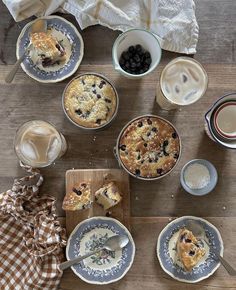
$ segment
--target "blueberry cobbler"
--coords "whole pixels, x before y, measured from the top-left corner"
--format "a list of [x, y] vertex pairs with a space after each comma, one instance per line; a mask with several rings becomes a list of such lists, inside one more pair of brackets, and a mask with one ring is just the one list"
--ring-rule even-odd
[[192, 232], [184, 228], [180, 230], [178, 239], [177, 244], [177, 252], [178, 256], [184, 267], [186, 271], [191, 271], [196, 264], [200, 261], [205, 254], [205, 250], [202, 246], [202, 243], [194, 236]]
[[109, 82], [103, 78], [99, 76], [90, 74], [85, 74], [71, 81], [65, 91], [64, 96], [64, 107], [67, 114], [72, 121], [81, 126], [88, 128], [97, 128], [102, 126], [110, 121], [114, 114], [116, 110], [117, 104], [117, 96], [115, 91]]
[[46, 67], [63, 62], [66, 60], [66, 53], [64, 48], [60, 42], [52, 36], [50, 32], [49, 31], [47, 32], [42, 32], [32, 33], [30, 36], [30, 40], [34, 48], [34, 54], [36, 54], [37, 61], [35, 62], [38, 64], [42, 64], [43, 67]]
[[119, 140], [119, 155], [122, 162], [128, 171], [134, 175], [144, 178], [155, 178], [165, 174], [174, 167], [179, 157], [180, 149], [180, 142], [179, 137], [175, 129], [166, 121], [158, 117], [152, 116], [145, 116], [135, 120], [125, 129]]

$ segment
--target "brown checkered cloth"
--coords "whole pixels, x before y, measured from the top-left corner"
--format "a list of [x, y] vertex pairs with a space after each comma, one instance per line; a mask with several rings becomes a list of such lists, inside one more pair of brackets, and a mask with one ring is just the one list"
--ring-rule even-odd
[[56, 289], [60, 281], [62, 273], [57, 269], [57, 265], [62, 262], [64, 257], [62, 248], [66, 243], [66, 239], [65, 230], [61, 227], [56, 215], [55, 198], [48, 196], [38, 196], [39, 188], [43, 181], [43, 177], [38, 170], [21, 164], [31, 175], [15, 180], [12, 189], [0, 194], [0, 290], [34, 290], [38, 289], [51, 290]]

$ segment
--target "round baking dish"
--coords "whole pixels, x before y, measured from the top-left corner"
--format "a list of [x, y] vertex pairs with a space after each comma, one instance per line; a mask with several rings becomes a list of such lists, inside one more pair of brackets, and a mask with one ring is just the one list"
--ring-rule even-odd
[[[69, 82], [66, 86], [63, 92], [62, 97], [62, 107], [64, 112], [66, 116], [70, 121], [72, 123], [76, 126], [80, 128], [85, 130], [92, 131], [104, 129], [104, 128], [109, 126], [116, 116], [118, 111], [119, 103], [119, 99], [117, 91], [114, 86], [109, 79], [107, 79], [104, 75], [96, 73], [90, 72], [86, 73], [85, 73], [78, 75]], [[67, 89], [72, 82], [78, 78], [79, 78], [87, 75], [93, 75], [99, 77], [103, 79], [108, 83], [110, 84], [113, 89], [115, 93], [116, 99], [116, 107], [114, 112], [110, 120], [100, 126], [94, 127], [86, 127], [81, 125], [77, 123], [69, 116], [65, 107], [65, 94], [67, 90]]]
[[[119, 165], [129, 174], [134, 177], [141, 180], [150, 181], [157, 180], [162, 178], [168, 175], [176, 166], [180, 159], [181, 155], [181, 146], [182, 148], [180, 136], [178, 132], [173, 124], [167, 120], [159, 116], [148, 114], [146, 115], [139, 116], [133, 119], [124, 126], [119, 135], [117, 139], [116, 145], [114, 148], [114, 152], [115, 156], [118, 161]], [[163, 174], [155, 177], [145, 177], [132, 173], [123, 163], [120, 157], [119, 151], [120, 141], [120, 140], [123, 135], [123, 134], [128, 127], [129, 126], [134, 122], [143, 118], [157, 118], [165, 122], [172, 127], [175, 132], [177, 133], [179, 140], [179, 155], [176, 161], [176, 162], [170, 170]]]

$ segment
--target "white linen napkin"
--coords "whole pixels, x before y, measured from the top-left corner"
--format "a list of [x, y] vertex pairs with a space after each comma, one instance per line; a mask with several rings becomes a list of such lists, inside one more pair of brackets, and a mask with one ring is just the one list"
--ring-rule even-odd
[[34, 15], [39, 16], [49, 15], [57, 11], [61, 11], [69, 13], [75, 16], [82, 30], [91, 25], [99, 24], [110, 28], [111, 29], [124, 31], [133, 27], [146, 29], [155, 33], [158, 38], [163, 49], [176, 52], [190, 54], [196, 53], [196, 48], [198, 39], [199, 29], [196, 19], [195, 12], [195, 5], [193, 0], [103, 0], [3, 0], [3, 1], [16, 21], [20, 21], [25, 19]]

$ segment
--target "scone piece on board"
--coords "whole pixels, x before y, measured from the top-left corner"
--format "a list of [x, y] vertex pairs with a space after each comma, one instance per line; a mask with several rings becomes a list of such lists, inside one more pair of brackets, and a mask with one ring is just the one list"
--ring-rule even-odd
[[114, 183], [113, 181], [103, 185], [100, 189], [95, 192], [95, 201], [105, 209], [103, 210], [106, 210], [116, 205], [120, 202], [122, 198], [121, 193], [115, 182]]
[[72, 191], [67, 194], [66, 195], [63, 201], [63, 203], [62, 208], [65, 210], [72, 211], [86, 209], [91, 207], [92, 201], [92, 196], [90, 188], [90, 184], [85, 182], [83, 182], [78, 185], [80, 186], [74, 186], [72, 190]]
[[184, 267], [187, 271], [191, 271], [196, 264], [200, 261], [205, 254], [205, 249], [201, 247], [201, 245], [198, 240], [193, 234], [192, 232], [184, 228], [184, 229], [180, 230], [180, 231], [177, 243], [177, 252], [178, 256]]

